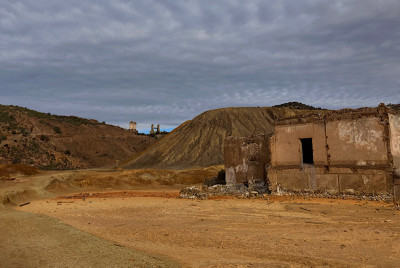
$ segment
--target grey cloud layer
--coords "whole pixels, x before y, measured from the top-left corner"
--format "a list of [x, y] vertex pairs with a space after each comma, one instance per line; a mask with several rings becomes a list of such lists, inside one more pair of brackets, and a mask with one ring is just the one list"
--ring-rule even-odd
[[127, 126], [128, 121], [137, 120], [140, 128], [152, 122], [173, 127], [205, 110], [229, 106], [266, 106], [294, 100], [329, 108], [374, 106], [381, 102], [399, 102], [400, 64], [400, 3], [396, 1], [221, 1], [210, 0], [188, 1], [64, 1], [43, 0], [31, 1], [8, 1], [0, 0], [0, 81], [1, 103], [21, 105], [47, 112], [78, 115]]

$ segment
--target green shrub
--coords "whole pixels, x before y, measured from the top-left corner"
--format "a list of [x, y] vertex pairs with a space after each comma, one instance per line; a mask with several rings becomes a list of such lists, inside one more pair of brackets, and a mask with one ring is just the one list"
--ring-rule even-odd
[[58, 127], [53, 127], [54, 132], [58, 134], [62, 134], [62, 132], [60, 128]]
[[58, 170], [62, 169], [62, 164], [57, 162], [55, 164], [52, 160], [50, 163], [51, 164], [46, 165], [41, 167], [42, 170]]
[[2, 111], [0, 111], [0, 122], [5, 123], [10, 123], [15, 121], [15, 118], [13, 116], [9, 115], [9, 113]]
[[38, 143], [35, 141], [31, 141], [30, 150], [36, 153], [39, 152], [40, 147]]
[[19, 132], [24, 136], [28, 136], [29, 134], [29, 133], [25, 128], [20, 126], [21, 127], [18, 127]]
[[41, 135], [40, 137], [40, 141], [41, 140], [45, 142], [47, 142], [51, 139], [49, 137], [45, 135]]
[[13, 165], [14, 164], [18, 164], [22, 162], [21, 161], [23, 157], [21, 152], [17, 152], [14, 156], [12, 160]]

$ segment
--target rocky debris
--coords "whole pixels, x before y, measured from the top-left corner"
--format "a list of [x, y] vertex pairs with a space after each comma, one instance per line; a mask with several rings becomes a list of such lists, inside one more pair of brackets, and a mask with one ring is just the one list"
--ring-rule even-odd
[[205, 185], [198, 186], [194, 186], [183, 188], [180, 192], [180, 198], [197, 199], [206, 199], [213, 196], [235, 196], [239, 198], [260, 198], [265, 197], [269, 190], [266, 187], [255, 190], [253, 189], [251, 190], [243, 184], [238, 184], [234, 185], [214, 185], [209, 187]]
[[[365, 194], [359, 195], [357, 194], [343, 193], [313, 192], [304, 190], [300, 191], [289, 191], [284, 189], [280, 189], [276, 192], [270, 193], [267, 187], [261, 187], [258, 189], [250, 189], [243, 184], [237, 184], [235, 185], [214, 185], [209, 187], [205, 185], [196, 186], [192, 186], [184, 188], [180, 191], [180, 198], [197, 199], [206, 199], [215, 196], [234, 196], [238, 198], [267, 198], [270, 196], [285, 196], [309, 198], [328, 198], [332, 199], [355, 200], [378, 201], [391, 203], [393, 200], [393, 194], [369, 195]], [[400, 210], [400, 204], [398, 206]]]
[[348, 191], [344, 193], [338, 193], [318, 192], [303, 190], [297, 191], [278, 188], [277, 192], [273, 192], [272, 195], [283, 196], [303, 197], [306, 198], [322, 198], [339, 199], [348, 200], [346, 199], [373, 201], [393, 202], [394, 195], [390, 194], [365, 194], [354, 192]]

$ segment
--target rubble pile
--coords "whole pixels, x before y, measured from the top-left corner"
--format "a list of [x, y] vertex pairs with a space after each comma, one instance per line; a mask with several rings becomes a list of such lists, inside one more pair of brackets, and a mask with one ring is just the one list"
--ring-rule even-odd
[[265, 187], [257, 189], [250, 189], [243, 184], [229, 185], [224, 185], [216, 184], [218, 185], [208, 186], [204, 185], [194, 186], [183, 188], [180, 192], [180, 198], [197, 199], [206, 199], [212, 196], [235, 196], [239, 198], [256, 198], [265, 197], [269, 194], [268, 188]]
[[267, 198], [270, 196], [288, 196], [293, 197], [316, 198], [328, 198], [332, 199], [355, 200], [379, 201], [386, 202], [393, 202], [393, 194], [383, 194], [377, 195], [367, 194], [341, 193], [316, 192], [304, 190], [299, 191], [280, 189], [276, 192], [271, 193], [265, 186], [258, 189], [250, 189], [243, 184], [229, 185], [221, 185], [217, 184], [212, 186], [202, 185], [197, 185], [184, 188], [180, 191], [180, 197], [190, 199], [206, 199], [215, 196], [234, 196], [238, 198]]
[[319, 198], [342, 199], [348, 199], [361, 200], [376, 201], [393, 202], [394, 195], [390, 194], [367, 194], [359, 192], [351, 191], [344, 192], [340, 193], [332, 193], [324, 191], [298, 190], [289, 190], [278, 187], [276, 192], [272, 193], [272, 195], [281, 196], [306, 197], [304, 198]]

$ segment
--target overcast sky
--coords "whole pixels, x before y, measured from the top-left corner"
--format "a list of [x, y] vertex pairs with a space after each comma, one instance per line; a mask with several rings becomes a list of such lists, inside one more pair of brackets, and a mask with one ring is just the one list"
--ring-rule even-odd
[[0, 0], [0, 103], [18, 105], [45, 112], [66, 115], [76, 115], [126, 127], [131, 120], [137, 121], [141, 130], [159, 122], [163, 128], [172, 128], [206, 110], [232, 106], [270, 106], [290, 101], [297, 101], [324, 108], [376, 106], [381, 102], [400, 104], [400, 1], [361, 0], [327, 1], [201, 0], [160, 0], [126, 1], [76, 0], [60, 1], [52, 0], [18, 1]]

